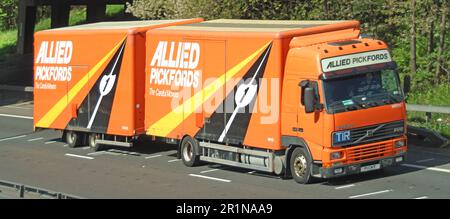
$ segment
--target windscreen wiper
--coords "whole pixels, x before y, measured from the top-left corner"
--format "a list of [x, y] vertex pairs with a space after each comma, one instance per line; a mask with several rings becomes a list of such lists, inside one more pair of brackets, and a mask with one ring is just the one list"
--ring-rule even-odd
[[358, 99], [354, 97], [353, 99], [352, 97], [352, 101], [355, 103], [353, 104], [359, 107], [359, 108], [364, 109], [368, 108], [365, 104], [364, 102], [357, 100]]

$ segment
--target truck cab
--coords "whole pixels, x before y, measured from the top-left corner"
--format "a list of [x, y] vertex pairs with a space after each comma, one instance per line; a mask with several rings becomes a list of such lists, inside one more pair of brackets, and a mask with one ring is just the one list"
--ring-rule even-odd
[[406, 115], [404, 98], [395, 64], [392, 60], [387, 45], [379, 40], [358, 37], [351, 39], [344, 39], [328, 42], [316, 42], [308, 41], [300, 37], [292, 39], [286, 61], [283, 82], [281, 115], [282, 121], [282, 136], [283, 144], [291, 146], [285, 161], [293, 178], [300, 183], [308, 183], [312, 177], [329, 178], [376, 170], [403, 162], [406, 154]]

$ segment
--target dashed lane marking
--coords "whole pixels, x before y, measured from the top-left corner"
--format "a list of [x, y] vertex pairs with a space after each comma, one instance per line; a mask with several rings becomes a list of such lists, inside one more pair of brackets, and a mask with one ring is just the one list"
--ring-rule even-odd
[[431, 159], [425, 159], [416, 161], [416, 163], [423, 163], [435, 160], [434, 158], [429, 158]]
[[90, 160], [95, 159], [93, 157], [89, 157], [80, 155], [72, 154], [67, 154], [66, 152], [65, 156], [73, 157], [77, 158], [88, 159]]
[[163, 156], [159, 154], [157, 155], [156, 155], [145, 157], [145, 159], [150, 159], [158, 157], [159, 157]]
[[38, 137], [40, 138], [35, 138], [27, 140], [29, 142], [40, 140], [45, 139], [42, 137]]
[[168, 163], [173, 162], [180, 161], [182, 159], [174, 159], [172, 160], [167, 161], [170, 162]]
[[232, 180], [218, 178], [214, 177], [205, 176], [201, 175], [193, 174], [189, 174], [190, 176], [202, 178], [216, 181], [225, 182], [230, 183], [231, 181]]
[[4, 117], [19, 118], [24, 119], [28, 119], [33, 120], [33, 117], [27, 116], [14, 115], [10, 114], [0, 114], [0, 116]]
[[353, 187], [356, 185], [352, 184], [349, 184], [351, 185], [347, 185], [336, 187], [334, 188], [337, 190], [344, 189]]
[[217, 169], [212, 169], [199, 172], [201, 173], [207, 173], [217, 171], [227, 169], [225, 168], [215, 168]]
[[418, 165], [410, 164], [402, 164], [402, 166], [413, 168], [422, 169], [428, 170], [441, 172], [450, 173], [450, 170], [448, 169], [438, 168], [434, 167], [430, 167]]
[[11, 137], [0, 139], [0, 142], [12, 140], [26, 137], [26, 135], [22, 135], [18, 136]]
[[386, 193], [394, 191], [392, 190], [385, 190], [381, 191], [374, 192], [363, 194], [351, 196], [349, 198], [351, 199], [363, 197], [376, 195]]
[[52, 144], [58, 142], [56, 141], [48, 141], [43, 144]]

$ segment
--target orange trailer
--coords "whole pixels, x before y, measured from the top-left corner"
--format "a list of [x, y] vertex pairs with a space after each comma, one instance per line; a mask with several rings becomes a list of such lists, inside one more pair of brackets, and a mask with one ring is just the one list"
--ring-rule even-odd
[[89, 144], [97, 150], [101, 144], [112, 144], [126, 146], [130, 146], [137, 135], [144, 133], [144, 116], [145, 106], [144, 102], [145, 54], [146, 31], [150, 29], [175, 25], [192, 23], [202, 21], [202, 19], [189, 19], [187, 20], [174, 20], [98, 23], [41, 31], [35, 34], [34, 91], [34, 127], [39, 128], [63, 130], [65, 138], [71, 147], [81, 144], [89, 135]]
[[314, 177], [328, 178], [380, 169], [402, 162], [406, 153], [405, 121], [406, 117], [404, 100], [397, 73], [386, 44], [379, 40], [360, 37], [359, 21], [263, 21], [241, 20], [215, 20], [153, 29], [147, 32], [146, 52], [145, 107], [145, 126], [147, 135], [163, 138], [179, 145], [179, 156], [188, 167], [204, 161], [270, 172], [285, 176], [292, 176], [298, 183], [307, 183]]

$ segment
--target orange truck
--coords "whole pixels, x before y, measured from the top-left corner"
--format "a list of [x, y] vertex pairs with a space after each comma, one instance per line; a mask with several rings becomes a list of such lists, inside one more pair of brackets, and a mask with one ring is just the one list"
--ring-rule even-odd
[[83, 25], [43, 31], [35, 34], [34, 49], [34, 125], [35, 129], [52, 129], [63, 130], [63, 137], [71, 147], [83, 144], [87, 141], [96, 150], [101, 149], [102, 145], [111, 144], [122, 146], [131, 146], [133, 140], [139, 135], [145, 133], [144, 123], [145, 115], [144, 93], [145, 65], [145, 53], [146, 31], [155, 28], [202, 21], [202, 19], [191, 19], [187, 20], [175, 20], [124, 22], [107, 22]]
[[[308, 183], [314, 178], [330, 178], [376, 170], [403, 162], [406, 155], [406, 115], [404, 98], [396, 68], [386, 44], [379, 40], [361, 37], [359, 21], [283, 21], [219, 20], [205, 21], [195, 19], [165, 23], [164, 27], [154, 25], [146, 30], [146, 36], [136, 34], [140, 40], [128, 41], [133, 37], [113, 36], [113, 32], [102, 35], [98, 27], [82, 36], [83, 47], [75, 54], [75, 40], [70, 50], [67, 41], [77, 38], [71, 33], [65, 37], [59, 36], [58, 30], [37, 34], [35, 68], [35, 127], [63, 130], [69, 145], [82, 144], [80, 139], [89, 137], [89, 144], [95, 149], [104, 144], [130, 146], [140, 136], [148, 136], [178, 145], [178, 155], [187, 166], [194, 166], [203, 161], [267, 172], [294, 179], [297, 183]], [[58, 92], [39, 88], [51, 86], [40, 81], [39, 66], [72, 68], [72, 79], [57, 85]], [[54, 48], [56, 60], [53, 66], [42, 65], [42, 60], [52, 59], [50, 47]], [[110, 92], [116, 93], [109, 101], [97, 101], [107, 98]], [[82, 60], [67, 64], [70, 56]], [[120, 69], [120, 74], [112, 73], [114, 68]], [[109, 84], [118, 77], [117, 85]], [[46, 40], [48, 45], [38, 49]]]
[[187, 166], [193, 166], [203, 161], [245, 168], [293, 177], [298, 183], [309, 183], [313, 177], [328, 178], [375, 170], [403, 162], [406, 152], [405, 121], [406, 117], [404, 100], [396, 68], [385, 43], [379, 40], [362, 38], [360, 34], [360, 24], [356, 21], [263, 21], [241, 20], [215, 20], [154, 29], [147, 31], [146, 76], [146, 112], [145, 125], [147, 135], [166, 138], [179, 145], [179, 156]]

